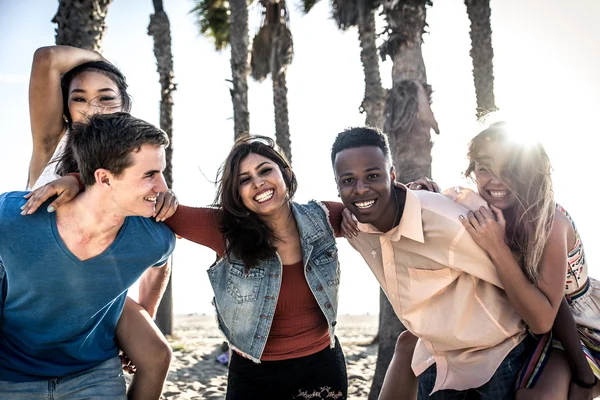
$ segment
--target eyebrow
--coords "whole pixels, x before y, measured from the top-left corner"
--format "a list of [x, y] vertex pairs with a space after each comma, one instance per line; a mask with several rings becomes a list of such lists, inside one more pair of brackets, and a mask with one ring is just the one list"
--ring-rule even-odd
[[[265, 161], [261, 163], [254, 169], [256, 170], [260, 169], [263, 165], [267, 164], [271, 164], [269, 163], [271, 162]], [[238, 175], [240, 176], [245, 175], [249, 175], [249, 173], [247, 172], [243, 172]]]
[[[76, 88], [71, 91], [71, 94], [76, 93], [86, 93], [86, 91], [84, 89]], [[103, 88], [101, 89], [100, 89], [96, 92], [105, 92], [110, 91], [116, 93], [116, 92], [114, 89], [110, 88]]]
[[157, 170], [150, 170], [146, 172], [142, 175], [144, 176], [148, 176], [153, 175], [159, 173], [161, 173], [161, 171]]

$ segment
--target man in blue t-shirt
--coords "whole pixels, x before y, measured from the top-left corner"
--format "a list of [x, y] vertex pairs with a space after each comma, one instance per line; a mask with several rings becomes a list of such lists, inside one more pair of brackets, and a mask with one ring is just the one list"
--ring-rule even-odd
[[149, 266], [162, 266], [174, 249], [174, 234], [163, 224], [156, 223], [152, 218], [158, 194], [167, 190], [162, 172], [165, 167], [165, 148], [170, 144], [165, 133], [152, 125], [123, 113], [92, 116], [88, 125], [76, 127], [70, 134], [69, 144], [80, 171], [80, 179], [86, 187], [85, 192], [53, 213], [38, 212], [25, 219], [20, 214], [25, 192], [11, 192], [0, 195], [0, 258], [5, 268], [6, 292], [0, 322], [0, 398], [70, 398], [125, 399], [125, 386], [115, 340], [115, 331], [128, 289]]

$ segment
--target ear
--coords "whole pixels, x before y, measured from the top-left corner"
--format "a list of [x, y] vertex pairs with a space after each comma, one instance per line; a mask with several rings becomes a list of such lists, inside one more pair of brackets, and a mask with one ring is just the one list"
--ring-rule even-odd
[[396, 172], [394, 166], [391, 166], [390, 172], [390, 176], [392, 185], [394, 185], [396, 181]]
[[105, 169], [97, 169], [94, 174], [95, 179], [95, 183], [101, 186], [110, 186], [113, 176], [111, 172]]
[[293, 177], [293, 173], [290, 167], [286, 167], [285, 169], [285, 173], [287, 174], [289, 180], [291, 181]]

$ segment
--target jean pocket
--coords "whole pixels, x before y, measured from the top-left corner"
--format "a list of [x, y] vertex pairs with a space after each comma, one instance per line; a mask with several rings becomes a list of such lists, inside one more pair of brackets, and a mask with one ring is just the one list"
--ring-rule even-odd
[[312, 262], [315, 267], [319, 269], [326, 281], [328, 286], [332, 286], [339, 285], [340, 274], [340, 270], [338, 256], [338, 251], [336, 245], [332, 244], [312, 257]]
[[234, 298], [237, 303], [241, 303], [255, 301], [257, 298], [260, 290], [260, 286], [265, 275], [264, 269], [256, 267], [246, 269], [244, 265], [232, 263], [229, 267], [227, 277], [227, 292]]

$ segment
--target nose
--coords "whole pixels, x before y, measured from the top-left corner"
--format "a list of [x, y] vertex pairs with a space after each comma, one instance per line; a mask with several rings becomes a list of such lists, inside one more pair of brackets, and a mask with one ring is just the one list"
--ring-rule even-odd
[[367, 186], [364, 181], [359, 179], [359, 180], [356, 181], [355, 191], [356, 193], [357, 194], [361, 195], [365, 193], [369, 190], [368, 184]]
[[253, 184], [255, 188], [259, 188], [263, 186], [264, 184], [264, 180], [262, 178], [258, 177], [257, 177], [253, 179]]
[[165, 192], [168, 190], [168, 185], [167, 187], [166, 181], [163, 174], [161, 173], [157, 183], [156, 184], [154, 190], [156, 193], [160, 193]]

